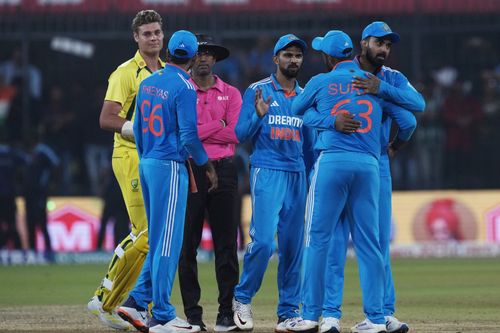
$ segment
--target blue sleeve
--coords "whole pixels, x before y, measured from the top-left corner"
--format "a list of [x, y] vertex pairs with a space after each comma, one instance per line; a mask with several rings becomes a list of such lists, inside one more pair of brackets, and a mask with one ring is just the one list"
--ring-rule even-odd
[[404, 75], [399, 72], [395, 72], [396, 77], [395, 78], [394, 86], [382, 80], [381, 79], [378, 96], [388, 101], [398, 105], [411, 112], [423, 112], [426, 105], [423, 96], [415, 89]]
[[319, 113], [314, 107], [310, 108], [304, 113], [303, 120], [305, 126], [317, 129], [324, 130], [330, 130], [335, 129], [334, 123], [336, 117], [329, 114], [323, 114]]
[[139, 89], [139, 93], [137, 94], [134, 119], [133, 126], [134, 137], [137, 150], [139, 158], [143, 157], [142, 156], [143, 151], [142, 140], [142, 116], [141, 111], [138, 105], [141, 105], [141, 90], [142, 84], [141, 84]]
[[198, 136], [197, 129], [197, 118], [196, 107], [197, 95], [195, 90], [184, 88], [180, 90], [176, 100], [176, 111], [178, 122], [181, 145], [187, 150], [193, 159], [196, 165], [202, 165], [208, 162], [208, 157], [206, 153]]
[[416, 119], [413, 113], [399, 106], [389, 102], [386, 102], [382, 104], [384, 112], [394, 120], [398, 126], [399, 130], [397, 135], [399, 139], [405, 141], [409, 141], [417, 125]]
[[291, 113], [294, 115], [303, 115], [306, 111], [306, 110], [315, 105], [316, 87], [316, 80], [314, 76], [306, 85], [303, 90], [301, 94], [296, 97], [293, 102], [291, 108]]
[[306, 173], [306, 175], [309, 175], [311, 171], [318, 156], [318, 152], [314, 148], [317, 138], [317, 132], [315, 129], [302, 126], [303, 140], [303, 155]]
[[[258, 117], [255, 108], [255, 90], [248, 88], [245, 92], [243, 99], [242, 106], [236, 127], [235, 128], [235, 132], [238, 139], [241, 143], [254, 136], [254, 135], [260, 127], [262, 119]], [[268, 96], [263, 96], [264, 100]]]

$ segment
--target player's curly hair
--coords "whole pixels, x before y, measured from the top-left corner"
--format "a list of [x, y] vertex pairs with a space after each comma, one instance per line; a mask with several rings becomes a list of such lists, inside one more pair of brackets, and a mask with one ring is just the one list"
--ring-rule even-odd
[[159, 13], [154, 10], [140, 10], [142, 11], [138, 12], [132, 22], [131, 28], [134, 33], [137, 33], [140, 26], [146, 24], [158, 22], [162, 28], [162, 18]]

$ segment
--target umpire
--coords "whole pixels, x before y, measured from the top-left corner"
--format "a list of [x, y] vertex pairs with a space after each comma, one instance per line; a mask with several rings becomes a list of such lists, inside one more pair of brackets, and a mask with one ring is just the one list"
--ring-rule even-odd
[[209, 186], [204, 170], [191, 163], [198, 190], [196, 193], [189, 193], [183, 244], [179, 265], [179, 279], [185, 314], [190, 324], [200, 326], [202, 331], [206, 331], [206, 326], [203, 321], [203, 308], [199, 305], [201, 290], [198, 279], [197, 260], [197, 250], [200, 244], [204, 221], [207, 213], [214, 243], [216, 276], [219, 293], [218, 301], [219, 307], [214, 332], [221, 332], [237, 330], [233, 320], [232, 306], [233, 290], [238, 281], [239, 273], [237, 254], [237, 234], [238, 222], [234, 217], [235, 201], [237, 193], [237, 173], [233, 158], [238, 141], [234, 131], [238, 118], [242, 102], [241, 94], [236, 88], [226, 83], [213, 73], [212, 69], [216, 62], [226, 59], [229, 55], [229, 50], [222, 46], [215, 44], [212, 37], [207, 35], [197, 35], [198, 43], [198, 56], [193, 66], [191, 81], [197, 90], [197, 118], [198, 134], [209, 157], [215, 167], [219, 181], [217, 190], [209, 192]]

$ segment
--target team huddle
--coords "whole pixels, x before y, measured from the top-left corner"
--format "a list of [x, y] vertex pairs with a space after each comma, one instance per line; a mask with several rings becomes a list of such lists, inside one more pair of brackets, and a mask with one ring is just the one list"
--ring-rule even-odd
[[[107, 273], [87, 308], [109, 327], [121, 330], [136, 329], [142, 332], [160, 333], [205, 331], [196, 263], [196, 250], [200, 243], [204, 217], [206, 211], [213, 236], [219, 307], [214, 332], [253, 330], [252, 299], [259, 290], [271, 256], [278, 252], [278, 299], [276, 332], [341, 332], [340, 324], [346, 254], [350, 235], [357, 256], [365, 319], [351, 328], [351, 333], [408, 332], [409, 326], [395, 318], [395, 293], [391, 270], [389, 250], [391, 227], [391, 180], [389, 159], [409, 141], [416, 127], [415, 113], [424, 111], [425, 102], [403, 74], [383, 65], [392, 47], [400, 38], [386, 23], [378, 21], [369, 24], [362, 32], [361, 54], [354, 56], [352, 39], [341, 30], [332, 30], [312, 41], [312, 49], [321, 53], [327, 72], [316, 75], [302, 89], [296, 79], [309, 46], [293, 33], [277, 39], [273, 52], [277, 72], [249, 86], [242, 98], [239, 92], [212, 73], [212, 65], [229, 57], [229, 51], [206, 35], [197, 35], [185, 30], [175, 31], [168, 43], [166, 64], [160, 58], [163, 42], [162, 19], [153, 9], [137, 13], [131, 26], [139, 49], [133, 58], [118, 67], [111, 75], [100, 119], [101, 127], [115, 132], [113, 170], [120, 186], [132, 224], [131, 234], [116, 248]], [[253, 151], [250, 157], [250, 187], [252, 203], [251, 241], [247, 246], [240, 276], [237, 258], [237, 227], [232, 206], [237, 180], [233, 158], [236, 144], [251, 140]], [[179, 318], [170, 298], [177, 269], [186, 320]], [[398, 132], [392, 138], [390, 134], [393, 120]]]

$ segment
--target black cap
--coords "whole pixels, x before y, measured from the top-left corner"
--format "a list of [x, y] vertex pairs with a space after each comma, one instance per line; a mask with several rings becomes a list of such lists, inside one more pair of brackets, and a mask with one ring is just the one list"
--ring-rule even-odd
[[196, 34], [197, 39], [198, 43], [198, 51], [202, 51], [203, 49], [207, 49], [214, 53], [216, 61], [221, 61], [227, 58], [230, 54], [229, 50], [226, 48], [222, 46], [215, 43], [213, 37], [209, 35], [203, 34]]

